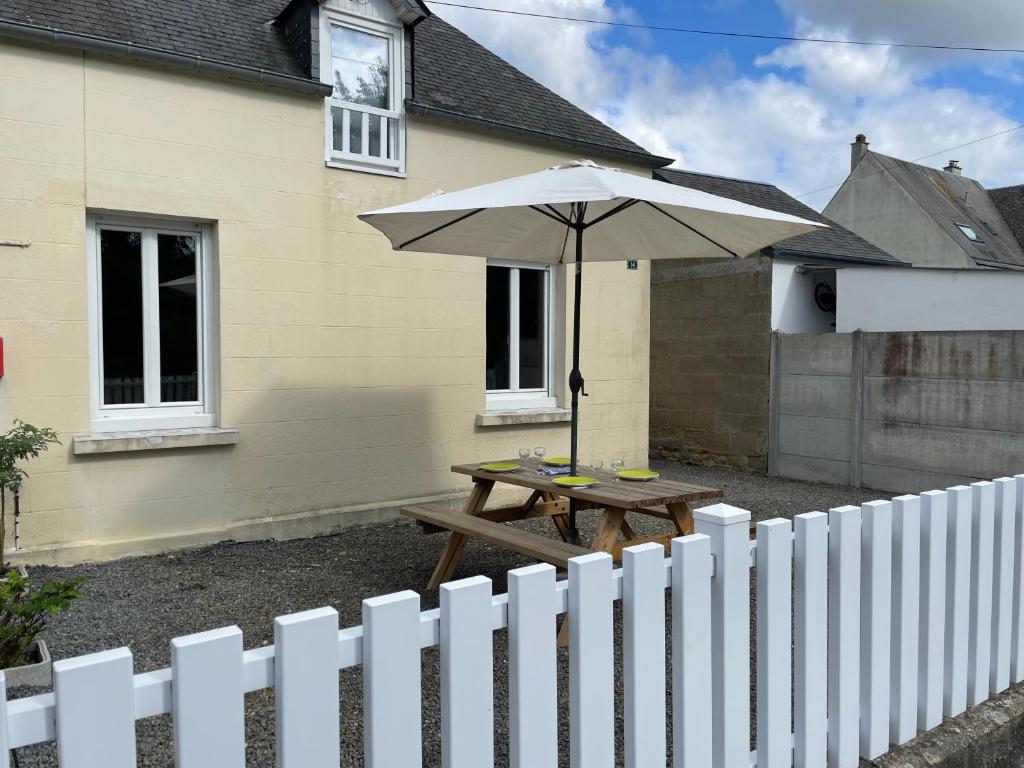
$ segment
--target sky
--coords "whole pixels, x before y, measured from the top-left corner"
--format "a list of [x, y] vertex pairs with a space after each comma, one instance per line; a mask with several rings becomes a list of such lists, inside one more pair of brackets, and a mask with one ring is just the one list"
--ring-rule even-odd
[[[850, 143], [858, 132], [866, 134], [873, 150], [911, 161], [941, 151], [921, 163], [939, 167], [956, 158], [966, 174], [991, 187], [1024, 183], [1024, 129], [948, 152], [942, 150], [1024, 124], [1024, 55], [920, 50], [739, 39], [621, 28], [523, 17], [429, 3], [432, 10], [539, 81], [652, 152], [676, 159], [677, 168], [771, 182], [813, 207], [821, 210], [849, 171]], [[452, 0], [472, 5], [640, 24], [794, 36], [1000, 48], [1024, 48], [1024, 11], [1017, 0], [752, 0]]]

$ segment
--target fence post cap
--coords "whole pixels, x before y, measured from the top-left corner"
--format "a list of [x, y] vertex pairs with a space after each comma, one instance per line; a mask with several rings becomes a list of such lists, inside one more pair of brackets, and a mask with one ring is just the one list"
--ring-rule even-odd
[[400, 592], [365, 599], [362, 601], [363, 607], [371, 609], [398, 603], [402, 603], [414, 600], [418, 601], [421, 595], [411, 590], [405, 590]]
[[184, 648], [226, 638], [241, 638], [242, 634], [242, 630], [235, 625], [197, 633], [172, 639], [171, 644], [172, 648]]
[[288, 626], [296, 624], [301, 624], [312, 620], [330, 618], [337, 620], [338, 614], [337, 610], [328, 606], [284, 615], [275, 618], [273, 623], [277, 626]]
[[586, 567], [593, 563], [607, 560], [609, 563], [612, 559], [610, 554], [606, 552], [592, 552], [587, 554], [572, 557], [568, 561], [570, 568], [577, 567]]
[[743, 523], [749, 524], [751, 513], [747, 510], [721, 503], [697, 509], [693, 513], [694, 519], [719, 525], [725, 526]]
[[479, 575], [458, 580], [447, 582], [441, 585], [439, 589], [440, 592], [451, 593], [485, 585], [489, 587], [492, 583], [491, 578]]

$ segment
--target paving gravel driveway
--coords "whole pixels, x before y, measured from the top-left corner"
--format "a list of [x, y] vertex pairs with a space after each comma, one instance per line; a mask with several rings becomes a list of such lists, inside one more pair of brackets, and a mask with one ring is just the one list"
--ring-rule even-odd
[[[423, 588], [445, 542], [442, 536], [423, 536], [415, 525], [401, 522], [348, 529], [336, 535], [286, 542], [225, 543], [196, 550], [67, 568], [34, 567], [31, 575], [40, 579], [86, 576], [85, 598], [47, 631], [46, 638], [55, 659], [123, 646], [133, 649], [137, 673], [168, 666], [170, 638], [236, 623], [243, 630], [247, 649], [272, 642], [274, 616], [327, 605], [338, 609], [342, 626], [359, 625], [362, 598], [410, 589], [422, 592], [424, 609], [437, 606], [437, 592]], [[664, 476], [724, 489], [726, 502], [751, 510], [755, 519], [768, 519], [894, 495], [843, 487], [776, 479], [724, 469], [651, 462]], [[251, 768], [272, 768], [274, 740], [273, 691], [247, 695], [247, 765]], [[361, 681], [358, 669], [341, 673], [343, 766], [361, 766]], [[423, 656], [424, 766], [440, 766], [438, 654], [434, 648]], [[494, 579], [495, 592], [505, 591], [505, 571], [528, 563], [522, 556], [479, 542], [470, 542], [456, 577], [484, 574]], [[173, 767], [172, 738], [169, 715], [137, 722], [140, 767]], [[505, 635], [495, 633], [496, 764], [507, 765]], [[18, 750], [21, 767], [57, 766], [52, 744]], [[559, 651], [562, 755], [567, 752], [567, 653]], [[663, 532], [664, 521], [646, 518], [633, 525], [640, 532]], [[553, 534], [551, 523], [541, 520], [520, 524]], [[594, 515], [580, 525], [584, 538], [594, 534]], [[621, 658], [617, 657], [617, 690], [621, 698]], [[619, 718], [616, 735], [621, 745], [622, 724]]]

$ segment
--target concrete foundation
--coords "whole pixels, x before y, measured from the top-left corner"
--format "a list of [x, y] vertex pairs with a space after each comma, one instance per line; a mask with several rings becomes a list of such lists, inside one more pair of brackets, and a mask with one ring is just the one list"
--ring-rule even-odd
[[954, 718], [948, 719], [936, 728], [870, 762], [862, 761], [862, 765], [872, 765], [881, 768], [997, 768], [1019, 768], [1024, 765], [1024, 686], [1018, 685]]

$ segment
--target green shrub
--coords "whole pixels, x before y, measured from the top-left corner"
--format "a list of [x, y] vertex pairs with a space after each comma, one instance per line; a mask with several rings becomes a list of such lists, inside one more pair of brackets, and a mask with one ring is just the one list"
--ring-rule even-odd
[[49, 618], [67, 610], [73, 601], [80, 597], [79, 588], [85, 579], [79, 578], [62, 581], [45, 582], [38, 589], [32, 590], [29, 578], [12, 569], [7, 573], [6, 580], [0, 582], [0, 669], [26, 665], [33, 661], [28, 655], [31, 644], [44, 629]]
[[16, 518], [18, 513], [18, 502], [21, 484], [29, 476], [18, 463], [38, 456], [50, 446], [60, 443], [56, 431], [48, 428], [40, 428], [15, 419], [12, 429], [4, 434], [0, 434], [0, 566], [6, 565], [6, 515], [5, 490], [11, 490], [15, 494]]

